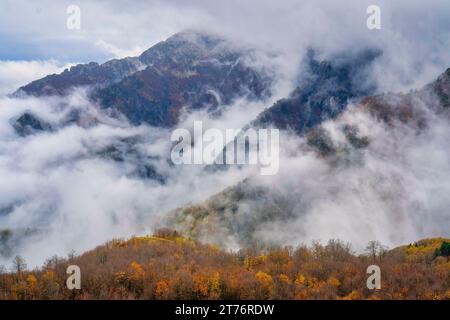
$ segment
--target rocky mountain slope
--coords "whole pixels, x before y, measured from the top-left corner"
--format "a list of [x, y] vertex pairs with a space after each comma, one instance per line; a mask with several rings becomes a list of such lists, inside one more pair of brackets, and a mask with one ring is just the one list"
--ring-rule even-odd
[[80, 64], [65, 70], [60, 74], [49, 75], [41, 79], [32, 82], [18, 89], [14, 95], [18, 96], [26, 94], [36, 96], [63, 95], [69, 94], [71, 90], [77, 87], [93, 86], [98, 87], [104, 87], [119, 81], [143, 67], [143, 65], [138, 58], [126, 58], [124, 59], [116, 59], [100, 64], [93, 62], [86, 64]]
[[271, 78], [269, 74], [251, 66], [251, 51], [239, 49], [221, 38], [196, 32], [181, 32], [155, 45], [144, 52], [138, 57], [111, 60], [100, 65], [94, 62], [75, 66], [58, 75], [50, 75], [20, 88], [14, 95], [19, 96], [25, 94], [36, 96], [57, 95], [65, 95], [78, 87], [88, 87], [91, 91], [90, 98], [113, 115], [123, 114], [133, 124], [146, 123], [155, 126], [172, 126], [177, 123], [182, 108], [216, 110], [219, 105], [225, 105], [237, 98], [244, 97], [251, 99], [265, 99], [270, 93]]

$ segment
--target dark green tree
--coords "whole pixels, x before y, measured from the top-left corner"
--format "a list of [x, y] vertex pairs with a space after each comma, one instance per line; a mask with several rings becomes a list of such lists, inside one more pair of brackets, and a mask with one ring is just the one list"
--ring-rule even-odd
[[438, 251], [437, 254], [439, 256], [450, 257], [450, 242], [448, 242], [444, 241], [441, 245], [441, 247], [436, 251]]

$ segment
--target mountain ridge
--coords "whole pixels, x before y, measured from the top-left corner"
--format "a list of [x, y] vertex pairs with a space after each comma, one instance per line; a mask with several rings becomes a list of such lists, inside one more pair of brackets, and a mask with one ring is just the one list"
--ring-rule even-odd
[[251, 56], [250, 51], [235, 47], [224, 39], [211, 35], [193, 32], [180, 32], [144, 51], [140, 56], [121, 59], [114, 59], [101, 64], [93, 62], [74, 66], [58, 75], [54, 74], [32, 82], [18, 89], [13, 95], [19, 97], [23, 95], [41, 96], [56, 95], [66, 95], [78, 87], [91, 87], [90, 98], [104, 109], [112, 110], [111, 114], [119, 113], [125, 115], [132, 124], [146, 123], [155, 126], [172, 126], [177, 123], [182, 108], [195, 109], [205, 108], [214, 111], [220, 104], [229, 104], [238, 97], [246, 97], [250, 99], [266, 99], [270, 93], [271, 80], [269, 75], [248, 65], [245, 60]]

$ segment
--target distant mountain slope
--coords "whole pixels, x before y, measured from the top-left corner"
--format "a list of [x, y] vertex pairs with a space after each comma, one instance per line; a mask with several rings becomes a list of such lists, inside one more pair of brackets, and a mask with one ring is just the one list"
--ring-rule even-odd
[[287, 220], [292, 217], [294, 207], [289, 195], [283, 194], [263, 186], [259, 186], [250, 179], [241, 182], [211, 197], [207, 201], [183, 207], [168, 213], [166, 217], [168, 226], [175, 229], [183, 235], [204, 241], [214, 243], [226, 248], [253, 245], [263, 241], [254, 234], [261, 225], [275, 221]]
[[[308, 182], [297, 190], [291, 186], [280, 187], [281, 179], [273, 179], [273, 183], [260, 183], [257, 177], [251, 177], [211, 197], [202, 203], [193, 204], [174, 210], [167, 215], [167, 226], [174, 228], [182, 234], [198, 239], [232, 247], [253, 244], [261, 240], [261, 227], [271, 230], [271, 226], [281, 222], [288, 224], [303, 215], [311, 205], [310, 200], [318, 198], [320, 193], [328, 188], [326, 179], [334, 180], [339, 171], [349, 168], [358, 168], [364, 160], [362, 152], [369, 148], [372, 142], [372, 138], [361, 133], [357, 124], [351, 124], [341, 120], [334, 135], [341, 134], [345, 139], [337, 143], [330, 137], [330, 133], [324, 126], [320, 125], [305, 131], [305, 153], [312, 152], [329, 166], [328, 176], [315, 178], [321, 181], [323, 190], [308, 189]], [[424, 133], [434, 123], [428, 123], [428, 111], [450, 121], [450, 111], [448, 103], [448, 94], [450, 87], [450, 69], [447, 69], [438, 79], [421, 89], [404, 94], [382, 94], [365, 98], [352, 110], [348, 110], [339, 117], [352, 113], [361, 112], [385, 124], [388, 131], [404, 125], [411, 129], [418, 136]], [[387, 191], [382, 189], [383, 184], [380, 178], [378, 189], [387, 202], [386, 194], [390, 192], [389, 187], [393, 184], [386, 182]], [[395, 141], [384, 141], [385, 144], [401, 145], [402, 135], [394, 136]], [[329, 197], [339, 192], [330, 184], [330, 190], [324, 193]], [[291, 172], [290, 177], [294, 179], [296, 172]], [[309, 178], [300, 176], [298, 180]], [[353, 190], [357, 195], [359, 190]], [[377, 152], [376, 149], [369, 152]]]
[[123, 59], [116, 59], [100, 64], [93, 62], [86, 64], [80, 64], [65, 70], [60, 74], [49, 75], [41, 79], [32, 82], [18, 89], [15, 93], [16, 97], [25, 94], [36, 96], [57, 95], [64, 95], [69, 93], [73, 88], [87, 86], [103, 87], [109, 85], [118, 81], [142, 68], [142, 64], [138, 58], [125, 58]]
[[117, 110], [126, 116], [133, 124], [148, 123], [155, 126], [171, 126], [176, 124], [182, 108], [193, 109], [206, 108], [210, 110], [215, 110], [219, 104], [228, 104], [235, 98], [245, 96], [251, 99], [262, 99], [268, 96], [270, 85], [269, 78], [245, 64], [245, 53], [231, 48], [229, 44], [222, 40], [214, 37], [188, 33], [190, 34], [178, 34], [144, 52], [140, 57], [141, 61], [149, 66], [146, 69], [135, 73], [116, 84], [98, 91], [93, 95], [104, 108]]
[[376, 88], [368, 81], [370, 64], [382, 53], [376, 50], [364, 50], [354, 55], [344, 55], [338, 56], [328, 61], [318, 61], [313, 50], [309, 50], [304, 63], [305, 70], [296, 89], [292, 92], [290, 96], [277, 102], [259, 115], [252, 125], [261, 127], [272, 126], [281, 129], [289, 129], [299, 134], [305, 133], [309, 129], [328, 119], [335, 117], [343, 111], [350, 101], [372, 94]]
[[[395, 93], [383, 94], [367, 97], [361, 101], [361, 105], [373, 115], [384, 122], [391, 123], [394, 121], [400, 121], [404, 123], [411, 122], [415, 122], [418, 127], [422, 127], [426, 125], [426, 121], [424, 111], [431, 110], [438, 113], [450, 112], [450, 67], [445, 72], [438, 77], [435, 81], [427, 85], [422, 89], [409, 92], [405, 94], [401, 93]], [[427, 109], [417, 108], [417, 103], [426, 104]]]
[[58, 75], [50, 75], [20, 88], [15, 94], [19, 96], [23, 94], [38, 96], [68, 94], [73, 88], [87, 86], [92, 89], [91, 98], [113, 114], [123, 114], [134, 124], [146, 123], [156, 126], [170, 126], [176, 123], [182, 107], [189, 109], [207, 108], [213, 111], [219, 104], [228, 104], [236, 98], [245, 96], [250, 99], [263, 99], [270, 94], [271, 77], [266, 73], [249, 66], [248, 61], [252, 54], [247, 50], [238, 49], [226, 41], [214, 36], [192, 32], [181, 32], [145, 51], [138, 57], [111, 60], [103, 64], [92, 63], [75, 66]]
[[436, 95], [438, 97], [441, 104], [444, 108], [449, 108], [450, 106], [450, 68], [449, 68], [441, 75], [440, 75], [438, 79], [434, 82], [425, 87], [422, 91], [426, 92], [430, 92], [430, 91]]

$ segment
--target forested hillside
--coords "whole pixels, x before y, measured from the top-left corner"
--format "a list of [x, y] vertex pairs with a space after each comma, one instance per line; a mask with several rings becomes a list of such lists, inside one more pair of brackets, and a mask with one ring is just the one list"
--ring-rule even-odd
[[[317, 243], [309, 246], [266, 248], [256, 246], [235, 252], [226, 252], [214, 246], [200, 243], [180, 236], [175, 232], [166, 229], [156, 232], [155, 236], [135, 237], [128, 240], [114, 240], [79, 256], [73, 254], [66, 258], [53, 257], [39, 270], [27, 271], [25, 263], [19, 256], [14, 259], [15, 272], [3, 272], [0, 276], [0, 299], [7, 299], [450, 299], [450, 262], [448, 257], [450, 253], [450, 240], [440, 238], [423, 240], [388, 251], [376, 241], [368, 244], [366, 252], [360, 255], [355, 254], [349, 245], [337, 240], [331, 240], [325, 245]], [[81, 268], [81, 290], [70, 291], [66, 287], [66, 267], [74, 264]], [[366, 284], [368, 278], [367, 267], [373, 263], [381, 267], [381, 290], [368, 290]]]

